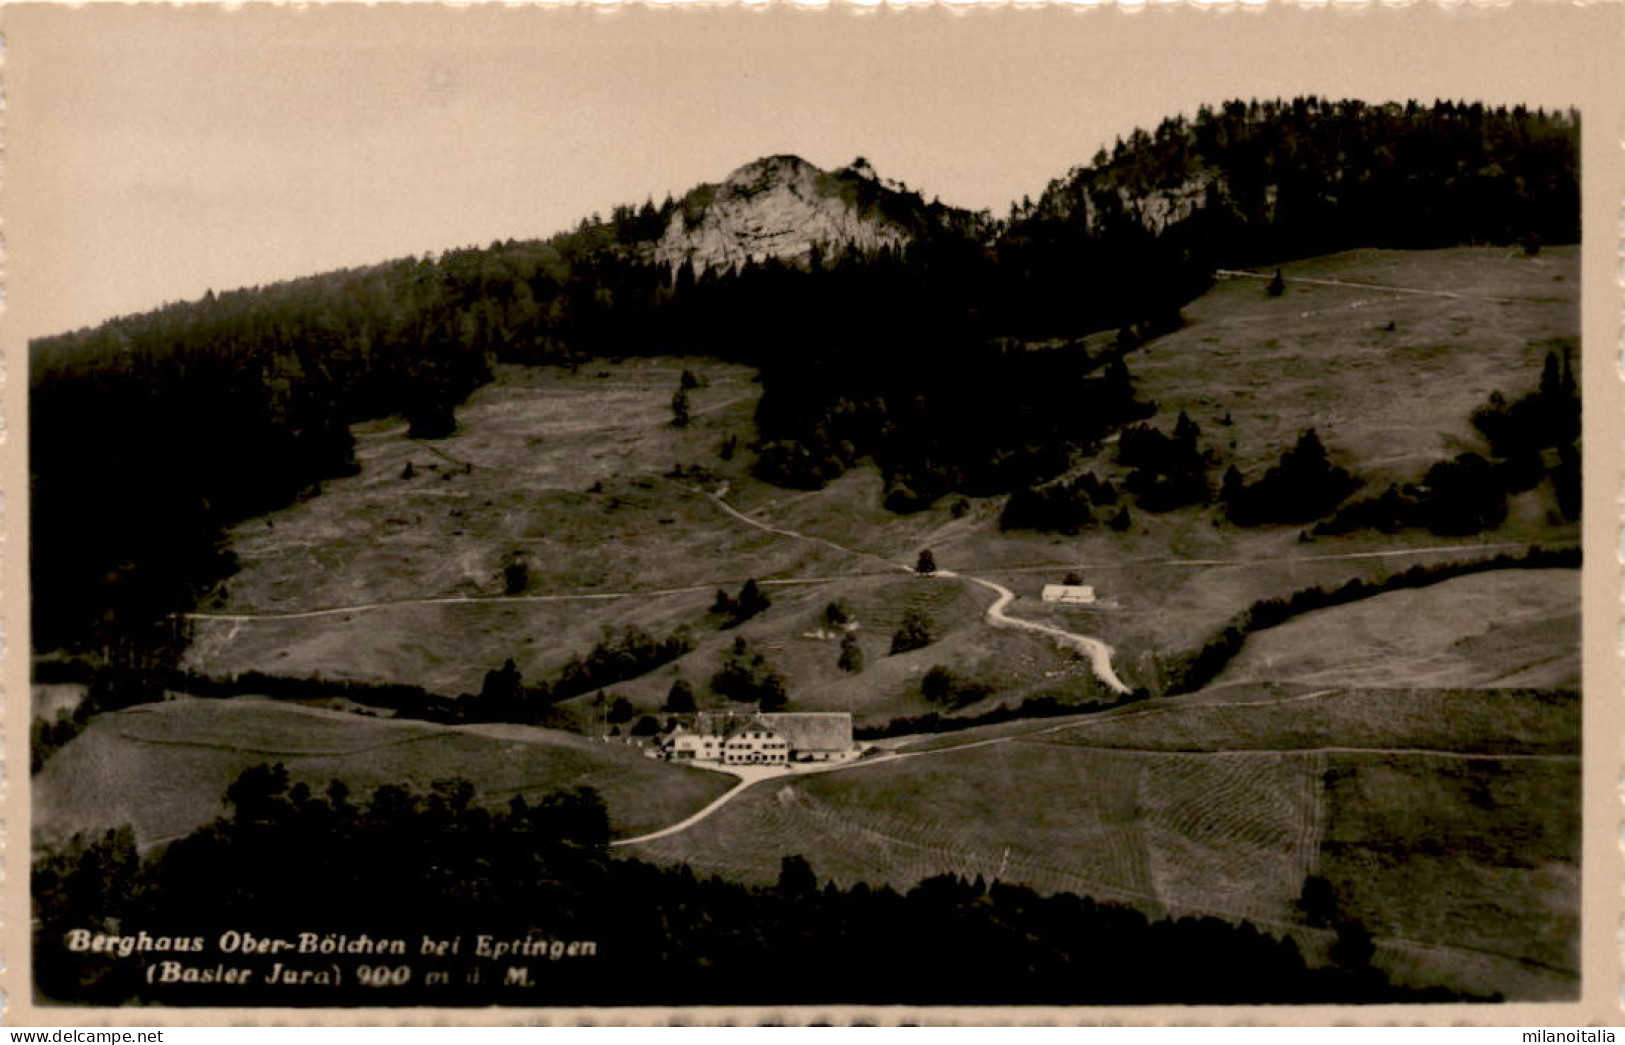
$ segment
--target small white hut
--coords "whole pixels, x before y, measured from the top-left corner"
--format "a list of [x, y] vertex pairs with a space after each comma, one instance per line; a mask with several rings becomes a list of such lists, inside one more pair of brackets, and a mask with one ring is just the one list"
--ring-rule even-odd
[[1054, 603], [1072, 605], [1093, 605], [1097, 602], [1094, 588], [1088, 585], [1074, 584], [1045, 584], [1042, 589], [1042, 601], [1046, 603]]

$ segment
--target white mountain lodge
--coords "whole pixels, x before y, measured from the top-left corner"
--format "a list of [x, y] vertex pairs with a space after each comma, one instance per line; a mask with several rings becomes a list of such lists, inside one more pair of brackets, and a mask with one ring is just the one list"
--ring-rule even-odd
[[677, 724], [660, 742], [660, 750], [667, 759], [715, 762], [732, 765], [843, 761], [857, 757], [861, 750], [854, 740], [850, 712], [797, 712], [763, 713], [701, 712], [694, 716], [693, 725]]

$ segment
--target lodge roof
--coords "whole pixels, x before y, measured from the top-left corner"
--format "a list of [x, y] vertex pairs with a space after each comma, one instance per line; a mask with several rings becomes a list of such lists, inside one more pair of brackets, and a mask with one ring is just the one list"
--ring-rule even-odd
[[769, 730], [785, 740], [791, 749], [799, 751], [845, 751], [854, 745], [850, 712], [790, 712], [756, 713], [701, 712], [696, 715], [694, 733], [726, 736], [752, 729]]
[[761, 714], [757, 717], [786, 740], [791, 749], [799, 751], [845, 751], [853, 746], [852, 720], [849, 712], [786, 712]]

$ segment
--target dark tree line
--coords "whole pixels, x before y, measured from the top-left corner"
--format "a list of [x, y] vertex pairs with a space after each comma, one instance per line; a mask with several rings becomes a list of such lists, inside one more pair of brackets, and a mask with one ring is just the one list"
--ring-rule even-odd
[[[142, 858], [128, 828], [42, 850], [33, 863], [36, 989], [44, 1000], [83, 1004], [575, 1004], [1113, 1004], [1450, 1000], [1448, 993], [1399, 991], [1369, 964], [1370, 953], [1344, 949], [1348, 964], [1311, 969], [1293, 940], [1212, 918], [1153, 919], [1131, 908], [950, 875], [926, 879], [910, 890], [820, 883], [809, 860], [787, 855], [776, 886], [754, 888], [607, 855], [610, 825], [599, 796], [588, 789], [488, 806], [467, 781], [446, 781], [421, 792], [389, 785], [358, 797], [337, 781], [320, 790], [290, 780], [280, 765], [246, 771], [227, 792], [228, 810], [215, 823]], [[547, 963], [521, 995], [502, 983], [505, 963], [489, 963], [479, 985], [460, 976], [432, 994], [419, 982], [395, 988], [360, 987], [351, 976], [342, 987], [170, 986], [145, 982], [146, 955], [123, 959], [65, 950], [62, 936], [71, 929], [201, 936], [211, 945], [225, 928], [278, 937], [293, 928], [420, 940], [425, 934], [591, 940], [593, 955]], [[282, 955], [285, 965], [325, 968], [334, 958]]]
[[1153, 130], [1138, 130], [1049, 186], [1034, 206], [1017, 209], [1000, 243], [1005, 275], [1018, 276], [1033, 322], [1060, 322], [1068, 305], [1065, 290], [1083, 283], [1114, 287], [1115, 240], [1207, 267], [1259, 265], [1357, 247], [1427, 248], [1477, 243], [1538, 245], [1579, 241], [1578, 113], [1454, 102], [1373, 104], [1308, 96], [1285, 100], [1233, 100], [1164, 121]]
[[1118, 531], [1127, 529], [1131, 520], [1128, 509], [1115, 485], [1109, 479], [1102, 481], [1091, 471], [1069, 480], [1060, 480], [1040, 486], [1020, 488], [1012, 492], [1000, 515], [999, 525], [1002, 530], [1025, 529], [1075, 535], [1105, 524]]
[[1234, 467], [1227, 473], [1221, 488], [1221, 497], [1229, 519], [1239, 525], [1307, 523], [1323, 517], [1332, 511], [1359, 487], [1360, 482], [1352, 473], [1333, 462], [1314, 429], [1306, 429], [1292, 447], [1284, 451], [1279, 460], [1252, 483], [1246, 483]]

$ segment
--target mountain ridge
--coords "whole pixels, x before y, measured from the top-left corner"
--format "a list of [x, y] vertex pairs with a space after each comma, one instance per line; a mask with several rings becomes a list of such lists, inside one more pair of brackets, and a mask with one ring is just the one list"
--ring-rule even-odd
[[777, 260], [804, 264], [852, 250], [865, 254], [901, 250], [920, 236], [978, 224], [978, 216], [966, 210], [929, 202], [902, 183], [881, 179], [862, 156], [847, 166], [827, 171], [794, 154], [780, 153], [762, 157], [735, 168], [720, 182], [697, 185], [671, 207], [658, 237], [634, 244], [633, 256], [675, 270], [686, 263], [697, 273]]

